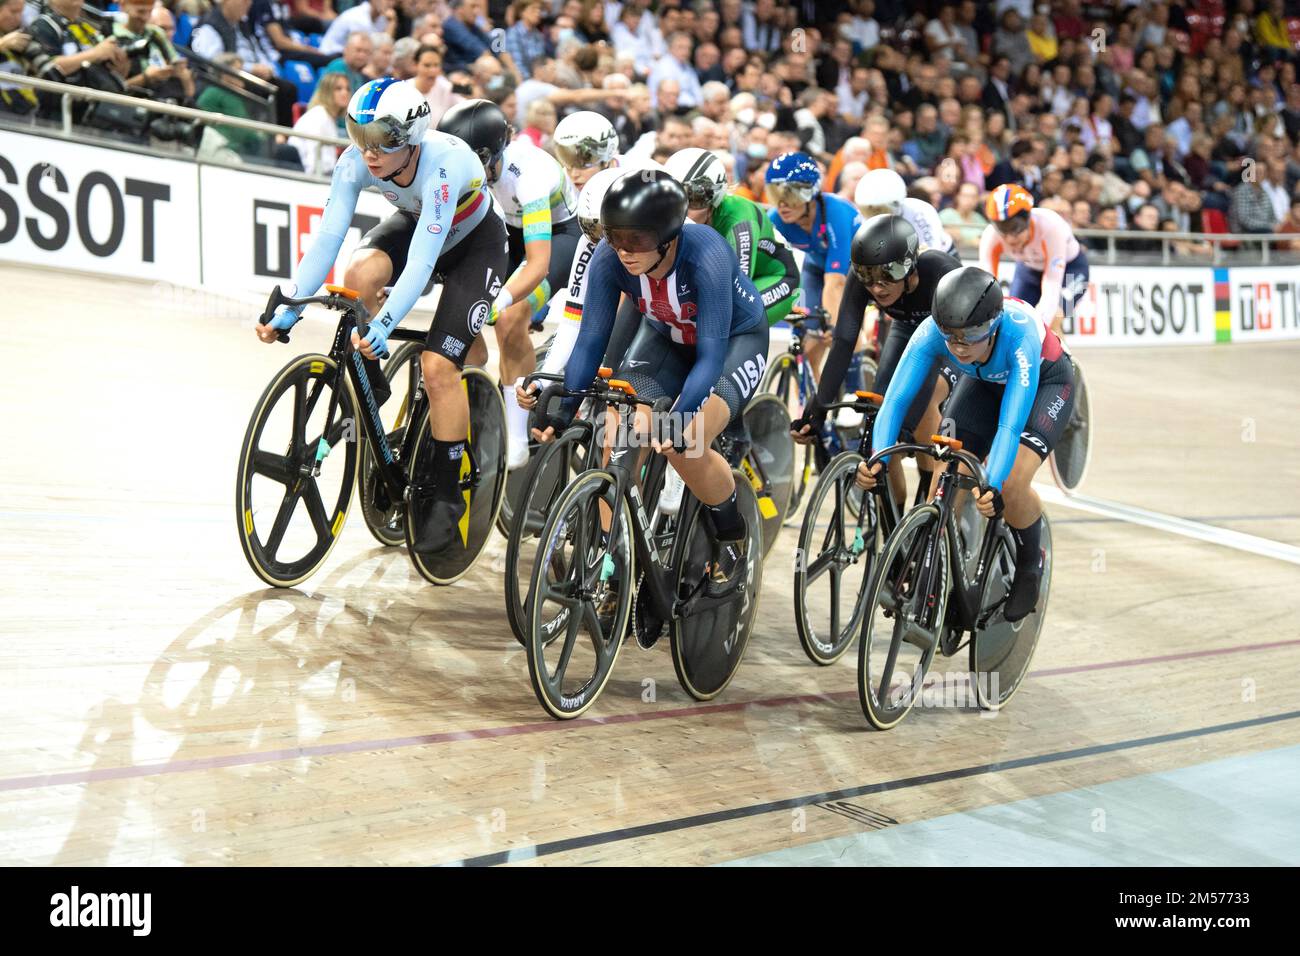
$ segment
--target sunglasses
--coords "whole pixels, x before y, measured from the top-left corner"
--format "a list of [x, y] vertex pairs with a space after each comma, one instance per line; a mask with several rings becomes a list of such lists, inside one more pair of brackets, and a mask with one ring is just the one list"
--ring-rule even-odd
[[945, 341], [951, 344], [964, 345], [977, 344], [986, 340], [992, 335], [994, 328], [994, 320], [981, 324], [981, 325], [952, 330], [939, 326], [939, 330]]
[[609, 245], [621, 252], [632, 253], [645, 253], [655, 251], [658, 247], [658, 242], [655, 234], [645, 230], [621, 228], [611, 228], [605, 230], [605, 238]]
[[792, 205], [805, 204], [812, 201], [816, 190], [811, 184], [803, 183], [774, 182], [767, 184], [767, 191], [773, 202], [780, 204]]
[[860, 265], [854, 264], [853, 269], [859, 280], [867, 287], [896, 283], [903, 281], [907, 276], [910, 270], [910, 265], [906, 260], [883, 264]]

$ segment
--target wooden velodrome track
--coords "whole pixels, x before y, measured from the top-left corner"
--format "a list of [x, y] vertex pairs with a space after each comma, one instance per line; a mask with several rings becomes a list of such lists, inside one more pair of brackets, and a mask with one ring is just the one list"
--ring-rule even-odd
[[[1295, 744], [1300, 737], [1300, 630], [1293, 612], [1300, 569], [1292, 562], [1053, 503], [1056, 583], [1032, 678], [1006, 711], [991, 719], [953, 708], [917, 711], [892, 733], [870, 733], [857, 705], [853, 653], [832, 669], [814, 668], [799, 649], [791, 611], [792, 528], [767, 563], [759, 625], [738, 679], [713, 705], [695, 705], [677, 685], [667, 647], [625, 649], [609, 687], [585, 720], [553, 723], [540, 711], [500, 605], [502, 539], [459, 585], [438, 590], [418, 579], [402, 551], [378, 548], [356, 513], [323, 569], [296, 590], [266, 590], [246, 566], [235, 535], [232, 495], [238, 450], [253, 403], [272, 374], [295, 353], [327, 347], [332, 324], [308, 319], [289, 348], [256, 343], [249, 309], [227, 300], [180, 300], [149, 284], [1, 266], [12, 334], [3, 391], [11, 429], [4, 458], [0, 671], [0, 860], [8, 864], [422, 864], [532, 860], [547, 863], [716, 863], [1080, 789]], [[1300, 546], [1300, 463], [1295, 420], [1300, 343], [1084, 352], [1099, 432], [1087, 494]], [[1126, 842], [1126, 814], [1197, 814], [1157, 788], [1147, 806], [1115, 808], [1103, 833], [1088, 809], [1066, 825], [1023, 815], [1021, 825], [1059, 849]], [[1216, 835], [1200, 835], [1211, 859]]]

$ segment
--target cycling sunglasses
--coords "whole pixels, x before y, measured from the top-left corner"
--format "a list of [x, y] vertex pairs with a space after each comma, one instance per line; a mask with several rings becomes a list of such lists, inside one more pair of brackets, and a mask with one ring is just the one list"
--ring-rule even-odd
[[816, 187], [808, 183], [794, 183], [781, 181], [768, 183], [766, 187], [767, 193], [774, 203], [790, 205], [805, 204], [812, 201], [816, 192]]
[[647, 230], [624, 228], [610, 228], [605, 230], [605, 238], [609, 245], [621, 252], [632, 253], [643, 253], [655, 251], [659, 245], [656, 234]]
[[890, 263], [865, 265], [854, 264], [852, 268], [859, 280], [867, 287], [901, 282], [908, 276], [909, 268], [906, 262], [899, 261]]
[[995, 320], [991, 320], [980, 325], [959, 329], [947, 329], [941, 326], [937, 327], [945, 341], [951, 344], [964, 345], [977, 344], [986, 340], [994, 333]]

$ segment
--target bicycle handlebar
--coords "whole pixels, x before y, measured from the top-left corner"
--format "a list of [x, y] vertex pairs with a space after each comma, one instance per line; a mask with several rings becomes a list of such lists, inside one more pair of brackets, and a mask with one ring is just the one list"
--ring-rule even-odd
[[979, 459], [969, 452], [946, 445], [935, 443], [928, 444], [900, 443], [881, 450], [870, 457], [866, 462], [868, 469], [885, 457], [899, 452], [925, 454], [939, 461], [955, 457], [967, 466], [971, 472], [981, 496], [990, 490], [985, 469]]
[[[356, 314], [358, 335], [363, 338], [368, 332], [369, 311], [359, 297], [349, 296], [340, 291], [329, 291], [324, 295], [294, 298], [284, 295], [277, 284], [271, 292], [264, 310], [258, 320], [261, 325], [267, 325], [274, 316], [275, 311], [282, 305], [295, 306], [313, 304], [320, 304], [339, 311], [350, 311]], [[284, 344], [289, 342], [288, 331], [279, 331], [276, 339]], [[327, 286], [328, 291], [339, 287]]]

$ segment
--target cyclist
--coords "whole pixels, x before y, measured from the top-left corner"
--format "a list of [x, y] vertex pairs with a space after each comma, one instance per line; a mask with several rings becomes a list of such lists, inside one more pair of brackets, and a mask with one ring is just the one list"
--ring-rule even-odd
[[897, 172], [889, 169], [878, 169], [867, 172], [859, 182], [854, 195], [854, 202], [865, 219], [884, 214], [901, 216], [909, 222], [917, 233], [920, 250], [935, 249], [954, 255], [955, 242], [943, 227], [938, 213], [931, 204], [923, 200], [908, 196], [905, 182]]
[[[466, 506], [460, 487], [461, 463], [469, 428], [469, 402], [460, 382], [460, 368], [488, 317], [488, 303], [503, 280], [507, 259], [505, 225], [492, 210], [481, 162], [459, 139], [429, 130], [429, 105], [411, 85], [386, 78], [367, 82], [352, 96], [345, 119], [351, 145], [340, 155], [316, 239], [299, 264], [293, 281], [280, 288], [291, 297], [314, 295], [333, 267], [363, 188], [374, 185], [398, 210], [363, 236], [346, 269], [343, 284], [359, 292], [373, 317], [364, 340], [354, 331], [352, 341], [366, 363], [371, 383], [385, 382], [377, 360], [388, 355], [387, 338], [431, 282], [434, 274], [455, 278], [446, 282], [420, 359], [434, 445], [433, 501], [412, 511], [417, 552], [439, 553], [461, 538], [456, 529]], [[256, 331], [268, 343], [298, 322], [302, 308], [281, 307], [268, 325]], [[398, 279], [380, 309], [379, 296], [395, 275]]]
[[619, 164], [618, 148], [619, 138], [611, 122], [600, 114], [593, 111], [578, 111], [567, 116], [556, 125], [552, 140], [554, 154], [574, 188], [581, 189], [596, 172]]
[[[777, 207], [768, 214], [777, 231], [795, 248], [806, 252], [801, 274], [802, 304], [810, 312], [823, 307], [828, 315], [837, 315], [849, 268], [851, 239], [861, 224], [861, 216], [851, 203], [841, 197], [820, 191], [821, 173], [815, 161], [806, 152], [785, 152], [772, 161], [765, 174], [766, 189], [769, 200]], [[830, 333], [815, 320], [803, 325], [806, 332], [804, 351], [814, 375], [818, 374]]]
[[[943, 276], [960, 267], [960, 260], [936, 249], [919, 251], [919, 237], [907, 219], [897, 215], [877, 215], [866, 221], [854, 236], [851, 248], [852, 278], [848, 281], [835, 326], [833, 342], [816, 393], [800, 418], [791, 425], [796, 441], [807, 444], [818, 440], [825, 418], [824, 407], [837, 401], [857, 344], [866, 308], [873, 305], [892, 320], [881, 351], [873, 391], [885, 394], [906, 347], [919, 326], [930, 316], [935, 290]], [[929, 435], [940, 429], [939, 405], [946, 399], [957, 373], [938, 355], [928, 377], [933, 389], [920, 388], [904, 416], [901, 427], [914, 434]], [[904, 484], [901, 462], [894, 461], [890, 470], [896, 498], [902, 501]], [[923, 490], [929, 490], [931, 461], [918, 458]]]
[[[1058, 337], [1027, 302], [1004, 297], [998, 281], [982, 268], [967, 266], [945, 274], [936, 287], [932, 317], [923, 322], [907, 346], [876, 421], [873, 452], [895, 443], [907, 409], [917, 393], [929, 384], [936, 358], [952, 362], [961, 374], [945, 409], [966, 449], [987, 460], [988, 490], [976, 503], [984, 517], [1003, 516], [1016, 542], [1015, 576], [1003, 611], [1008, 622], [1024, 618], [1036, 606], [1044, 556], [1040, 546], [1042, 505], [1031, 480], [1054, 447], [1070, 417], [1074, 402], [1074, 371]], [[859, 486], [874, 487], [879, 462], [869, 472], [864, 461], [856, 473]]]
[[[653, 441], [709, 512], [715, 533], [708, 591], [717, 597], [732, 592], [743, 581], [747, 561], [746, 522], [739, 510], [730, 464], [709, 445], [741, 411], [761, 378], [768, 351], [768, 327], [756, 287], [741, 271], [728, 243], [712, 229], [685, 221], [688, 201], [682, 186], [665, 171], [648, 170], [622, 175], [608, 188], [600, 209], [604, 236], [591, 259], [582, 325], [566, 373], [566, 388], [584, 388], [592, 381], [610, 336], [620, 293], [634, 298], [641, 316], [640, 328], [620, 367], [619, 377], [631, 382], [640, 398], [676, 397], [671, 410], [679, 426], [674, 441]], [[577, 406], [569, 400], [558, 417], [541, 421], [533, 436], [545, 441], [564, 428]], [[649, 410], [642, 405], [636, 417], [639, 434], [649, 433]]]
[[774, 325], [788, 315], [798, 296], [799, 288], [799, 273], [790, 247], [777, 232], [759, 205], [736, 195], [729, 195], [726, 168], [716, 153], [696, 146], [674, 152], [664, 166], [683, 186], [688, 199], [688, 218], [697, 223], [711, 226], [729, 242], [739, 261], [741, 272], [753, 281], [760, 294], [769, 325]]
[[981, 236], [979, 255], [980, 267], [996, 276], [1002, 251], [1009, 253], [1017, 262], [1009, 295], [1032, 305], [1041, 320], [1059, 334], [1065, 309], [1072, 311], [1086, 292], [1090, 271], [1086, 252], [1066, 220], [1054, 211], [1035, 207], [1031, 194], [1018, 184], [1004, 184], [992, 190], [986, 200], [986, 217], [990, 223]]
[[[580, 234], [575, 219], [576, 193], [557, 161], [524, 137], [511, 140], [513, 131], [500, 107], [487, 100], [477, 99], [456, 104], [444, 114], [437, 129], [463, 139], [482, 160], [493, 195], [505, 218], [509, 240], [509, 278], [495, 294], [491, 309], [500, 351], [500, 374], [502, 383], [514, 382], [534, 369], [535, 357], [528, 335], [531, 316], [550, 298], [552, 286], [558, 288], [567, 275]], [[505, 388], [509, 438], [508, 468], [519, 468], [528, 461], [527, 412], [519, 407], [513, 389]]]

